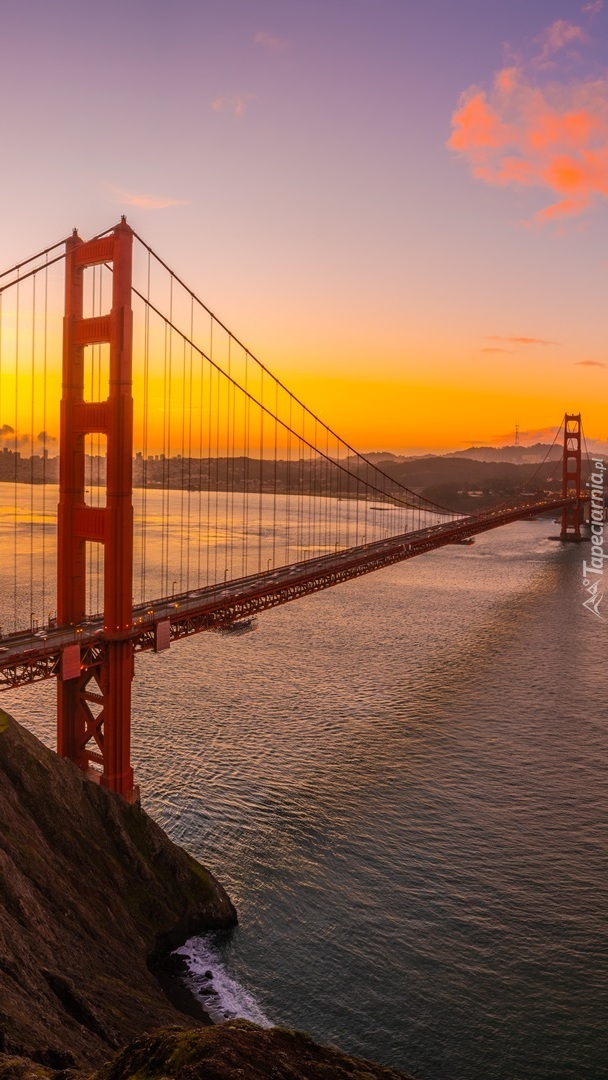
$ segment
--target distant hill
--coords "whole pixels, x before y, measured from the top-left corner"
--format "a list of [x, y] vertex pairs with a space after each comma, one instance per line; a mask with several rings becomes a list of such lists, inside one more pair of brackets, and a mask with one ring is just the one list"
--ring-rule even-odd
[[467, 449], [448, 453], [445, 457], [461, 457], [484, 462], [506, 462], [514, 464], [538, 464], [546, 458], [552, 461], [562, 456], [562, 447], [558, 442], [554, 445], [538, 443], [530, 446], [517, 445], [500, 447], [483, 446], [479, 447], [474, 446]]
[[[374, 452], [365, 456], [390, 476], [423, 497], [459, 512], [476, 513], [522, 495], [559, 494], [562, 482], [561, 468], [562, 446], [538, 443], [531, 446], [482, 447], [476, 446], [442, 455], [432, 454], [405, 457], [388, 452]], [[583, 459], [583, 481], [588, 480], [589, 464]]]
[[529, 446], [518, 445], [501, 447], [485, 446], [473, 446], [466, 449], [449, 452], [443, 454], [399, 455], [386, 451], [370, 452], [364, 456], [379, 467], [384, 463], [398, 464], [428, 460], [441, 460], [458, 457], [483, 462], [500, 462], [515, 464], [539, 464], [548, 454], [548, 460], [553, 460], [561, 457], [562, 449], [560, 444], [553, 445], [539, 443]]
[[[552, 492], [556, 494], [561, 490], [561, 455], [551, 456], [541, 468], [538, 462], [516, 464], [507, 460], [491, 461], [478, 460], [470, 455], [453, 454], [442, 457], [422, 457], [401, 461], [386, 461], [380, 466], [388, 475], [425, 498], [460, 512], [476, 513], [526, 493]], [[583, 480], [588, 478], [588, 465], [583, 463]]]
[[366, 459], [379, 466], [382, 462], [395, 462], [400, 463], [411, 459], [401, 455], [397, 455], [393, 453], [380, 451], [381, 452], [370, 452], [365, 454]]

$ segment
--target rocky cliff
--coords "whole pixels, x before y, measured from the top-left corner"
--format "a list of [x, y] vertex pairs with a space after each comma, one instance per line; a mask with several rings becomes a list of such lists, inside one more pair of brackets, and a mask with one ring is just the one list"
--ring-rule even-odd
[[334, 1077], [338, 1080], [397, 1080], [405, 1074], [350, 1058], [336, 1050], [318, 1046], [306, 1035], [277, 1028], [266, 1030], [239, 1020], [211, 1028], [204, 1012], [162, 962], [171, 948], [201, 930], [232, 927], [237, 915], [228, 896], [209, 871], [176, 846], [142, 810], [89, 782], [73, 764], [56, 756], [5, 713], [0, 711], [0, 1080], [136, 1080], [174, 1077], [183, 1080], [226, 1080], [236, 1076], [252, 1080], [309, 1080]]
[[[56, 756], [6, 714], [0, 712], [0, 1050], [17, 1053], [54, 1067], [104, 1062], [112, 1052], [149, 1027], [187, 1021], [171, 1004], [148, 964], [168, 946], [201, 929], [232, 926], [237, 914], [226, 893], [210, 873], [171, 841], [142, 810], [89, 782], [72, 763]], [[172, 985], [176, 996], [182, 988], [176, 979]], [[171, 980], [163, 979], [171, 993]]]

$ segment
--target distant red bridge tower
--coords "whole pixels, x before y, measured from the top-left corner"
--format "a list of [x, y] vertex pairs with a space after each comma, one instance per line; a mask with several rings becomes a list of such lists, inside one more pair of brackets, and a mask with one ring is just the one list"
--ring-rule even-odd
[[[581, 455], [581, 414], [564, 414], [564, 438], [563, 459], [562, 492], [563, 496], [576, 495], [580, 500], [582, 480]], [[564, 541], [580, 541], [581, 505], [579, 502], [562, 510], [562, 518], [560, 539]]]

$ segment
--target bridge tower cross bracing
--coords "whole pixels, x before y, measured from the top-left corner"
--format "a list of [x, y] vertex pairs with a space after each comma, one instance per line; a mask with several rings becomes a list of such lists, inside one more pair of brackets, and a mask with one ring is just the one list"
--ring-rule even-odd
[[[580, 500], [582, 481], [582, 446], [581, 413], [564, 415], [564, 432], [562, 494], [565, 498], [569, 496], [576, 495]], [[581, 521], [581, 505], [579, 501], [578, 504], [562, 509], [562, 517], [560, 539], [564, 541], [580, 541], [581, 537], [580, 527]]]
[[[131, 684], [133, 676], [132, 613], [133, 541], [132, 466], [133, 438], [132, 354], [132, 232], [124, 219], [110, 234], [84, 243], [75, 232], [66, 245], [66, 291], [63, 345], [63, 378], [60, 433], [60, 496], [58, 512], [58, 582], [57, 613], [60, 624], [77, 626], [85, 618], [87, 575], [86, 543], [97, 543], [104, 547], [104, 634], [99, 643], [97, 663], [83, 667], [78, 643], [64, 648], [64, 662], [58, 684], [58, 752], [91, 773], [104, 786], [133, 802], [138, 796], [130, 761]], [[106, 436], [106, 506], [96, 508], [85, 503], [85, 436], [97, 433]], [[84, 269], [103, 264], [112, 264], [112, 306], [109, 314], [88, 318], [83, 317]], [[109, 344], [109, 384], [105, 401], [84, 401], [85, 347], [100, 344]]]

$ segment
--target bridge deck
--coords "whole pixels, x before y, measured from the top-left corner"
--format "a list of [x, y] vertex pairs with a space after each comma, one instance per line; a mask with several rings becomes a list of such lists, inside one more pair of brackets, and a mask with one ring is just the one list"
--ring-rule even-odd
[[163, 635], [167, 642], [249, 618], [260, 612], [396, 563], [536, 514], [559, 511], [578, 502], [576, 498], [558, 498], [490, 512], [409, 533], [217, 585], [151, 601], [133, 608], [133, 622], [127, 633], [112, 633], [104, 629], [102, 616], [92, 617], [77, 626], [61, 626], [33, 634], [29, 630], [5, 636], [0, 645], [0, 690], [60, 675], [62, 653], [66, 646], [80, 645], [82, 671], [103, 660], [106, 640], [111, 637], [130, 638], [136, 651], [158, 648]]

